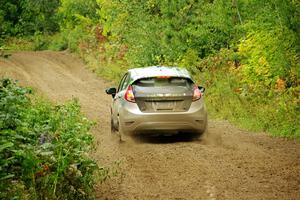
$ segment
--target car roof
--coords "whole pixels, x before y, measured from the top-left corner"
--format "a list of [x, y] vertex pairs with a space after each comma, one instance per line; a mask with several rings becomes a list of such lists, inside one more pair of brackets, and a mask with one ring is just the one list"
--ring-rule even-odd
[[150, 67], [137, 68], [131, 69], [127, 71], [131, 74], [131, 78], [133, 79], [133, 81], [143, 78], [146, 78], [162, 76], [181, 77], [191, 79], [190, 73], [184, 68], [173, 67], [157, 66], [148, 66]]

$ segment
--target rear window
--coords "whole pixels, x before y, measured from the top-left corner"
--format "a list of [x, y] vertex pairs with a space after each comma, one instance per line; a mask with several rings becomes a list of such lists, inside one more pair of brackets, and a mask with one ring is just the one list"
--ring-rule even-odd
[[188, 79], [179, 77], [153, 77], [151, 78], [146, 78], [138, 80], [133, 84], [135, 85], [145, 87], [156, 87], [173, 86], [190, 86], [192, 83], [192, 81]]

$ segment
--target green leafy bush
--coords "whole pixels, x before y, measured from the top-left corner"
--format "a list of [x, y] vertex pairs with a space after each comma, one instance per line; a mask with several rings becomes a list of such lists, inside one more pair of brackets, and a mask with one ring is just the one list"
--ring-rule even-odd
[[60, 0], [50, 0], [52, 1], [44, 0], [8, 0], [0, 0], [0, 39], [7, 36], [28, 36], [34, 34], [35, 32], [52, 33], [58, 31], [58, 26], [56, 17], [55, 13], [60, 3]]
[[54, 106], [50, 103], [31, 97], [31, 90], [17, 86], [14, 82], [9, 79], [3, 79], [0, 83], [0, 182], [0, 199], [89, 199], [93, 197], [93, 189], [96, 173], [101, 172], [101, 179], [106, 178], [106, 169], [101, 171], [97, 164], [89, 157], [88, 152], [92, 149], [93, 138], [89, 133], [92, 123], [85, 118], [81, 113], [79, 104], [77, 100], [73, 100], [63, 105]]
[[128, 48], [125, 58], [130, 65], [137, 66], [141, 66], [154, 65], [164, 63], [176, 63], [183, 58], [186, 53], [192, 51], [196, 52], [197, 57], [202, 58], [209, 55], [209, 54], [229, 45], [229, 40], [234, 31], [234, 21], [230, 19], [232, 14], [230, 1], [214, 1], [212, 4], [205, 1], [195, 1], [183, 0], [169, 1], [149, 0], [142, 3], [136, 0], [132, 1], [103, 0], [99, 0], [100, 10], [101, 24], [104, 30], [104, 34], [115, 44], [125, 44]]
[[251, 130], [259, 131], [261, 130], [269, 132], [277, 136], [296, 138], [300, 138], [300, 117], [298, 113], [300, 112], [299, 97], [300, 87], [282, 88], [273, 89], [265, 88], [257, 88], [253, 89], [251, 85], [243, 80], [249, 78], [244, 76], [240, 63], [236, 60], [239, 56], [236, 53], [226, 49], [222, 49], [218, 54], [206, 58], [200, 61], [197, 68], [192, 71], [196, 71], [200, 69], [203, 73], [194, 73], [194, 77], [200, 84], [204, 84], [207, 88], [206, 93], [206, 97], [209, 113], [212, 117], [226, 119], [238, 125]]
[[56, 14], [58, 23], [60, 28], [60, 37], [55, 37], [53, 43], [49, 45], [52, 47], [58, 47], [58, 49], [68, 49], [73, 52], [80, 52], [82, 46], [88, 46], [95, 43], [96, 39], [95, 38], [95, 30], [97, 23], [97, 12], [98, 6], [95, 0], [61, 0], [60, 5]]

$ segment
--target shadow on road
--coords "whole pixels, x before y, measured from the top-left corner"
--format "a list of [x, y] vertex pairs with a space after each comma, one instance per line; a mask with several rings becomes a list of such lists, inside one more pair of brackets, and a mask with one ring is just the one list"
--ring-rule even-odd
[[146, 134], [132, 136], [133, 140], [140, 143], [145, 143], [160, 144], [169, 143], [188, 142], [201, 142], [201, 138], [200, 140], [197, 136], [197, 134], [192, 133], [188, 133], [184, 132], [186, 133], [179, 133], [175, 135], [165, 136], [167, 135], [160, 135], [159, 133], [155, 135], [144, 135]]

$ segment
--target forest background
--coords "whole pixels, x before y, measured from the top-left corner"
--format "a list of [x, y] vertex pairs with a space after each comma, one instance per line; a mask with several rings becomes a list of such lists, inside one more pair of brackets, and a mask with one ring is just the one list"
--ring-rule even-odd
[[299, 96], [300, 92], [299, 79], [300, 66], [299, 62], [300, 42], [300, 2], [296, 0], [191, 0], [80, 0], [0, 0], [0, 47], [7, 52], [18, 50], [54, 50], [59, 51], [66, 50], [77, 53], [88, 65], [94, 72], [107, 79], [117, 81], [125, 70], [129, 68], [157, 65], [175, 66], [186, 67], [198, 82], [207, 88], [206, 98], [210, 117], [226, 119], [244, 128], [259, 131], [265, 131], [277, 136], [300, 138]]

